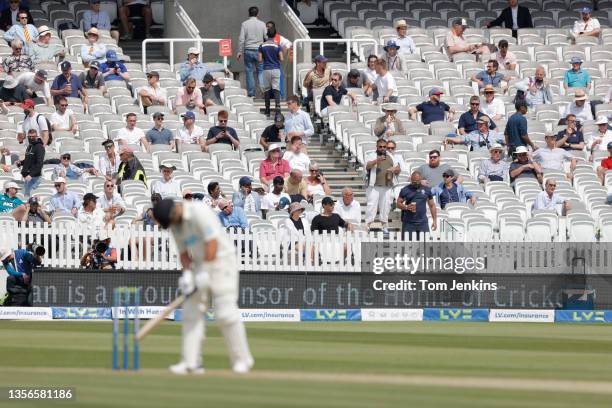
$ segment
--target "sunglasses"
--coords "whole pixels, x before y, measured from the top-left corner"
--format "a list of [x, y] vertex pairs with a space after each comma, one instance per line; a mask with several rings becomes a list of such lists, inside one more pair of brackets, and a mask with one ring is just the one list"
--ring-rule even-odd
[[108, 184], [104, 186], [107, 188], [112, 187], [114, 187], [114, 185], [110, 184]]
[[472, 103], [470, 105], [474, 106], [478, 106], [481, 104], [479, 103]]
[[63, 160], [69, 160], [72, 158], [69, 156], [64, 156], [60, 158]]
[[113, 145], [108, 145], [104, 146], [105, 150], [109, 150], [115, 146]]
[[387, 146], [387, 150], [395, 150], [396, 147], [394, 145], [393, 147]]
[[57, 188], [61, 187], [62, 183], [57, 183], [53, 185], [55, 186], [53, 187]]
[[443, 177], [446, 178], [453, 177], [447, 174], [443, 174]]
[[229, 121], [226, 119], [219, 119], [218, 121], [221, 123], [226, 123]]
[[555, 187], [558, 185], [554, 184], [548, 184], [549, 187]]
[[431, 156], [428, 157], [431, 159], [436, 159], [440, 157], [436, 155], [435, 155]]
[[188, 91], [189, 90], [193, 90], [196, 88], [194, 87], [188, 87], [190, 86], [186, 87]]
[[186, 194], [182, 197], [185, 199], [192, 199], [193, 197], [193, 195], [191, 194]]
[[61, 104], [58, 106], [63, 107], [68, 107], [68, 104]]
[[222, 210], [223, 211], [229, 207], [231, 206], [227, 205], [223, 207]]
[[164, 118], [162, 117], [158, 117], [156, 118], [155, 119], [155, 120], [162, 121], [164, 121]]

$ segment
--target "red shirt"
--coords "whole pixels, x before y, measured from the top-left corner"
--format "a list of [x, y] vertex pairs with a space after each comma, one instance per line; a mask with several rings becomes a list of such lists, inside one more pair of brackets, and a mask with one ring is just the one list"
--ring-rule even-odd
[[612, 170], [612, 157], [608, 157], [601, 162], [601, 166], [606, 169], [611, 170]]
[[271, 183], [274, 177], [279, 176], [283, 177], [291, 171], [290, 168], [289, 162], [283, 159], [279, 159], [276, 164], [272, 164], [272, 162], [268, 159], [266, 159], [261, 162], [259, 172], [260, 177]]

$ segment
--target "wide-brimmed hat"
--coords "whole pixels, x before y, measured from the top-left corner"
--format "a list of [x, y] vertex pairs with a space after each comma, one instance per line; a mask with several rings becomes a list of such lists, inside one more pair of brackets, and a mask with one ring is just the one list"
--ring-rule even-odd
[[15, 78], [11, 76], [7, 76], [4, 81], [3, 86], [3, 88], [8, 89], [13, 89], [17, 87], [18, 83], [18, 82]]
[[99, 37], [99, 32], [97, 28], [95, 27], [91, 27], [87, 32], [86, 34], [89, 35], [95, 35]]
[[516, 154], [527, 153], [528, 153], [528, 150], [526, 146], [518, 146], [515, 151]]
[[575, 92], [575, 100], [586, 100], [587, 98], [585, 91], [581, 89], [577, 89]]
[[198, 55], [200, 54], [200, 51], [195, 47], [190, 47], [187, 52], [187, 54], [191, 54]]
[[51, 31], [49, 27], [45, 25], [43, 25], [38, 28], [38, 38], [47, 34], [51, 34]]
[[483, 88], [483, 91], [484, 93], [491, 92], [495, 93], [495, 88], [490, 83]]
[[502, 153], [504, 149], [502, 145], [498, 143], [494, 143], [489, 149], [490, 153], [491, 152], [495, 150], [502, 151]]
[[305, 206], [302, 204], [298, 202], [294, 202], [290, 204], [289, 209], [289, 214], [292, 214], [297, 211], [303, 211], [305, 210]]
[[400, 27], [407, 27], [407, 23], [406, 20], [402, 19], [396, 21], [394, 25], [395, 30], [396, 29]]
[[388, 51], [388, 49], [393, 48], [399, 50], [400, 48], [400, 46], [393, 40], [388, 40], [386, 44], [387, 45], [382, 48], [386, 51]]
[[381, 109], [384, 111], [398, 111], [401, 109], [401, 105], [397, 103], [385, 103], [381, 105]]
[[9, 248], [0, 248], [0, 261], [4, 261], [12, 254], [12, 250]]
[[11, 188], [18, 189], [20, 189], [19, 188], [18, 184], [12, 181], [10, 181], [5, 183], [4, 188], [5, 191]]
[[609, 119], [605, 116], [601, 115], [599, 116], [598, 116], [595, 123], [596, 125], [609, 124]]

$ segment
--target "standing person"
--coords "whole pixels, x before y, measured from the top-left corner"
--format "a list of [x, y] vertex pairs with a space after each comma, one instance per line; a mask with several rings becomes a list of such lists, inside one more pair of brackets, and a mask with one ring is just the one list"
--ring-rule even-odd
[[[259, 8], [253, 6], [248, 9], [249, 18], [242, 23], [239, 38], [238, 52], [236, 57], [238, 61], [244, 56], [244, 61], [246, 73], [247, 96], [255, 98], [256, 92], [255, 80], [262, 91], [264, 87], [263, 78], [263, 65], [258, 59], [258, 47], [265, 41], [267, 34], [266, 24], [258, 18], [259, 12]], [[256, 73], [255, 79], [253, 74]]]
[[274, 97], [276, 112], [280, 112], [280, 89], [281, 67], [284, 58], [282, 48], [274, 42], [274, 37], [269, 37], [263, 44], [259, 46], [258, 53], [258, 61], [262, 64], [263, 72], [263, 87], [265, 103], [265, 115], [270, 120], [270, 100]]
[[31, 196], [33, 190], [37, 188], [40, 182], [45, 154], [45, 150], [43, 142], [39, 137], [37, 131], [34, 129], [30, 129], [27, 135], [29, 143], [26, 149], [24, 161], [20, 163], [21, 165], [21, 174], [24, 180], [24, 194], [26, 198]]
[[516, 39], [518, 29], [523, 28], [534, 28], [533, 23], [529, 8], [518, 5], [518, 0], [508, 0], [508, 7], [504, 8], [498, 17], [492, 21], [486, 24], [486, 28], [504, 25], [504, 27], [512, 30], [512, 34]]
[[[267, 34], [268, 38], [272, 38], [275, 44], [281, 47], [284, 58], [287, 52], [291, 52], [292, 45], [291, 41], [279, 34], [273, 21], [268, 21], [266, 24], [267, 30]], [[281, 98], [284, 98], [286, 96], [285, 91], [285, 77], [284, 72], [285, 68], [281, 64], [280, 73], [280, 90]], [[285, 57], [283, 61], [287, 61]]]
[[10, 27], [4, 34], [4, 40], [10, 43], [15, 39], [19, 39], [23, 42], [24, 54], [28, 54], [31, 46], [38, 37], [38, 29], [31, 23], [29, 21], [31, 17], [28, 11], [24, 10], [20, 10], [18, 14], [18, 23]]
[[26, 5], [24, 5], [24, 1], [14, 0], [7, 1], [3, 0], [5, 5], [8, 3], [8, 8], [2, 10], [2, 12], [0, 15], [0, 29], [4, 31], [8, 31], [11, 27], [19, 23], [19, 16], [20, 12], [24, 12], [28, 15], [27, 22], [29, 24], [34, 24], [33, 18]]
[[397, 208], [402, 211], [401, 219], [402, 221], [402, 233], [406, 240], [406, 233], [410, 233], [409, 240], [412, 236], [412, 232], [417, 232], [416, 238], [418, 239], [421, 232], [429, 232], [429, 227], [427, 215], [427, 207], [429, 207], [432, 218], [431, 231], [437, 230], [437, 210], [431, 189], [429, 187], [422, 185], [421, 173], [416, 171], [411, 174], [410, 184], [404, 187], [400, 192], [397, 201]]
[[175, 374], [203, 374], [201, 351], [204, 334], [204, 311], [211, 300], [215, 307], [215, 319], [224, 337], [233, 371], [240, 374], [247, 373], [255, 363], [250, 352], [245, 329], [240, 317], [238, 306], [238, 271], [234, 245], [228, 237], [215, 213], [199, 201], [181, 202], [165, 199], [157, 203], [153, 209], [154, 217], [163, 229], [170, 229], [179, 252], [183, 272], [178, 284], [183, 294], [188, 296], [183, 304], [182, 357], [180, 362], [170, 367], [170, 371]]
[[284, 118], [284, 130], [286, 141], [296, 136], [301, 136], [306, 145], [308, 138], [314, 135], [314, 127], [309, 115], [300, 108], [298, 96], [292, 95], [287, 98], [287, 107], [289, 112], [287, 112]]
[[25, 116], [24, 120], [22, 124], [23, 133], [27, 136], [30, 129], [36, 130], [37, 134], [42, 140], [45, 145], [49, 145], [51, 141], [49, 139], [49, 134], [50, 130], [46, 119], [44, 115], [37, 113], [34, 108], [35, 107], [34, 103], [32, 99], [27, 99], [22, 106]]
[[123, 34], [120, 39], [125, 40], [132, 39], [133, 37], [135, 27], [129, 22], [129, 17], [134, 16], [142, 16], [144, 20], [145, 36], [144, 38], [151, 38], [150, 30], [152, 23], [152, 10], [150, 4], [150, 0], [122, 0], [122, 1], [118, 9], [118, 15], [122, 26]]
[[527, 104], [523, 101], [515, 103], [516, 113], [511, 116], [508, 121], [504, 133], [505, 139], [505, 143], [508, 148], [508, 156], [511, 157], [519, 146], [523, 146], [530, 145], [534, 151], [538, 148], [535, 145], [530, 139], [528, 135], [528, 126], [525, 116], [527, 112]]
[[382, 59], [378, 59], [375, 66], [377, 77], [372, 87], [374, 91], [376, 91], [379, 99], [383, 103], [394, 102], [398, 102], [398, 94], [397, 84], [394, 78], [388, 71], [386, 62]]
[[406, 20], [403, 19], [396, 21], [395, 28], [398, 35], [394, 40], [398, 47], [398, 55], [407, 54], [414, 54], [417, 52], [417, 48], [412, 38], [406, 34], [407, 32], [407, 25]]
[[53, 106], [53, 99], [51, 98], [50, 87], [47, 81], [47, 72], [43, 70], [38, 70], [35, 72], [24, 72], [18, 76], [18, 83], [24, 87], [29, 98], [42, 98], [49, 107]]

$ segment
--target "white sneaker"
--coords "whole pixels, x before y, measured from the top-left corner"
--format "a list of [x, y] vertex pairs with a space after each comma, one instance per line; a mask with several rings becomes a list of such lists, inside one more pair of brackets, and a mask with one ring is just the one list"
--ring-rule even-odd
[[178, 363], [169, 367], [169, 369], [173, 374], [180, 375], [190, 375], [188, 374], [197, 375], [203, 375], [205, 372], [204, 368], [201, 366], [193, 368], [188, 367], [187, 364], [182, 361]]
[[233, 365], [232, 369], [235, 373], [240, 374], [244, 374], [248, 373], [253, 366], [254, 365], [254, 361], [251, 357], [249, 360], [243, 361], [238, 361]]

